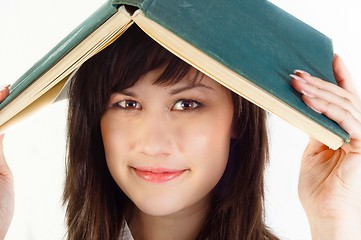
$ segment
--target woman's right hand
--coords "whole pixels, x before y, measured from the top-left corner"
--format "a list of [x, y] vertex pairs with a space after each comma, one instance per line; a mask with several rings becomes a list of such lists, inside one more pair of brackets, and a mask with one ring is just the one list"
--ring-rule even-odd
[[[2, 133], [0, 136], [0, 239], [4, 239], [11, 222], [14, 210], [14, 196], [13, 177], [11, 171], [8, 166], [5, 160], [3, 150], [3, 145], [2, 141], [4, 136]], [[9, 92], [9, 86], [5, 86], [0, 89], [0, 102], [4, 100], [8, 96]]]

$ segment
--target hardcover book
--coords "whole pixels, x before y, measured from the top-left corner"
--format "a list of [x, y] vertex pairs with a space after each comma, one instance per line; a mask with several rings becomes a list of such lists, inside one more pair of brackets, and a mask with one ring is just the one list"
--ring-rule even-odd
[[113, 0], [107, 2], [40, 60], [11, 86], [11, 92], [8, 98], [0, 104], [0, 130], [4, 131], [19, 119], [45, 104], [53, 102], [73, 72], [85, 61], [109, 45], [133, 24], [137, 24], [142, 30], [168, 50], [213, 79], [248, 100], [287, 121], [316, 139], [334, 149], [349, 141], [349, 135], [334, 122], [323, 115], [315, 112], [303, 103], [300, 95], [291, 87], [289, 74], [296, 69], [302, 69], [317, 77], [335, 83], [332, 68], [333, 51], [332, 42], [328, 37], [266, 0], [230, 0], [221, 4], [215, 0], [199, 0], [195, 1], [177, 0]]

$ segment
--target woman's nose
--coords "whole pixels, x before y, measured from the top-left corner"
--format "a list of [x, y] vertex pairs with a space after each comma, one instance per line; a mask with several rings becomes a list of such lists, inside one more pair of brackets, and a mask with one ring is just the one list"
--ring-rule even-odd
[[139, 133], [139, 138], [138, 143], [139, 151], [143, 154], [150, 156], [166, 156], [170, 154], [174, 145], [173, 141], [175, 136], [172, 135], [172, 127], [171, 120], [161, 114], [154, 113], [148, 114], [143, 118], [139, 127], [140, 132]]

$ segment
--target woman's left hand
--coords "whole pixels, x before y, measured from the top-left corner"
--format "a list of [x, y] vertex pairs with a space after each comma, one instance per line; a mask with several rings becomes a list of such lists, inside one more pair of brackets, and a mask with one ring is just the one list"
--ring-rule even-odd
[[361, 239], [361, 101], [354, 86], [350, 75], [340, 58], [336, 54], [333, 63], [333, 67], [338, 86], [314, 77], [303, 71], [296, 71], [292, 83], [293, 87], [302, 94], [303, 101], [311, 108], [335, 121], [346, 131], [350, 134], [351, 140], [349, 144], [344, 144], [337, 150], [332, 150], [318, 141], [311, 139], [303, 155], [299, 180], [299, 197], [309, 220], [313, 239]]

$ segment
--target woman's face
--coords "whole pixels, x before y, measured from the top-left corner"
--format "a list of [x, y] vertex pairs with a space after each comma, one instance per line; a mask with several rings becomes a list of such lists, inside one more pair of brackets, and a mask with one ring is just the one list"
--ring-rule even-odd
[[145, 75], [132, 87], [111, 95], [108, 107], [101, 120], [101, 130], [106, 155], [106, 159], [111, 175], [123, 191], [143, 213], [155, 216], [166, 216], [199, 207], [203, 208], [208, 206], [210, 192], [221, 178], [227, 164], [230, 140], [232, 133], [233, 105], [230, 91], [205, 75], [200, 81], [192, 81], [196, 73], [193, 68], [180, 82], [170, 86], [153, 85], [162, 70], [158, 69]]

